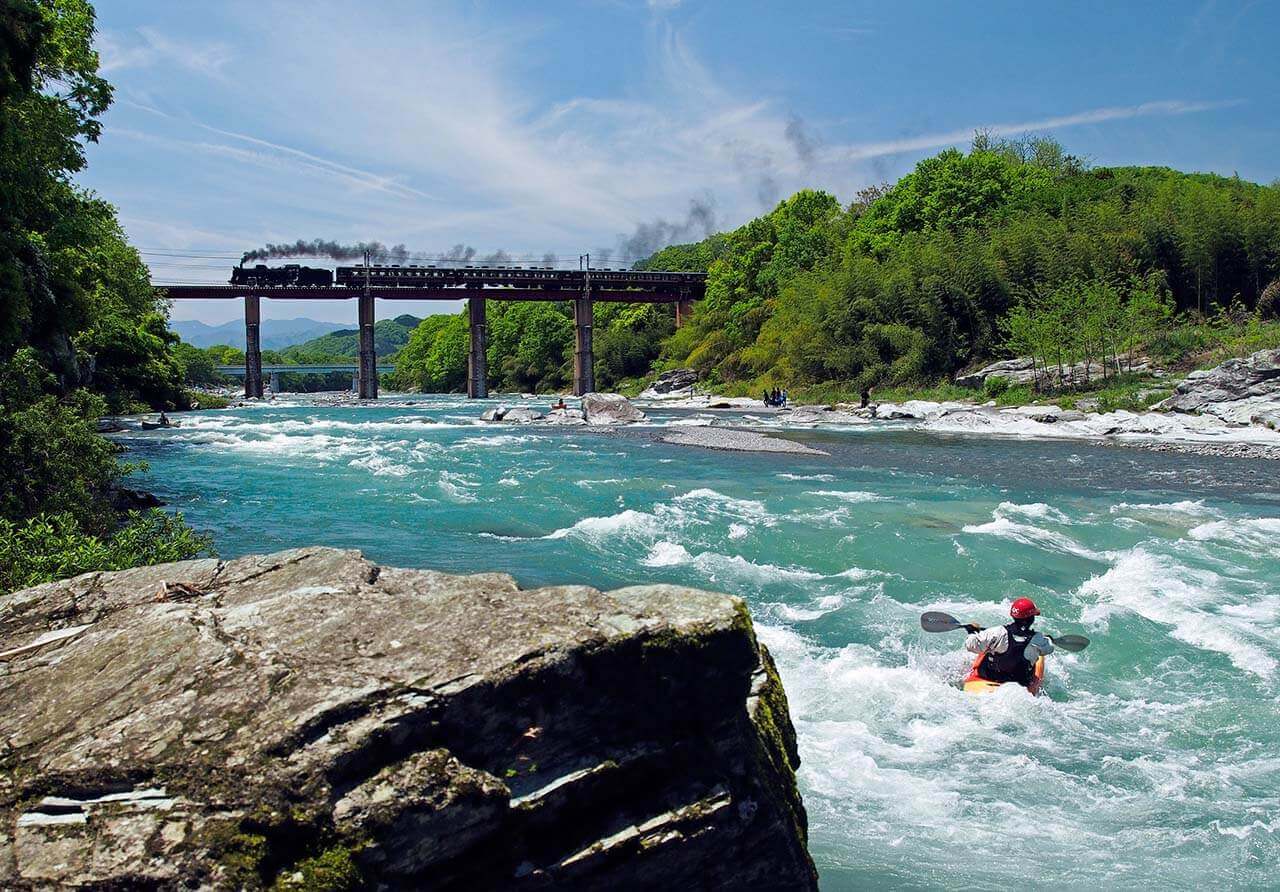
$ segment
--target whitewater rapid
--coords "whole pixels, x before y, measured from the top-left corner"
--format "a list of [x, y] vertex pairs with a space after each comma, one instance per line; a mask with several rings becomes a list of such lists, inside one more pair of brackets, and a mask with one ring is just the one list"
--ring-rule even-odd
[[[919, 432], [818, 431], [802, 435], [830, 455], [790, 456], [718, 453], [661, 443], [662, 428], [699, 421], [696, 414], [654, 412], [649, 426], [608, 432], [478, 424], [481, 405], [450, 397], [375, 406], [280, 405], [187, 415], [178, 430], [125, 434], [120, 441], [151, 466], [146, 482], [229, 555], [314, 543], [361, 548], [379, 562], [459, 571], [504, 570], [527, 585], [578, 582], [609, 588], [636, 582], [665, 581], [732, 592], [746, 598], [783, 675], [801, 745], [800, 779], [823, 888], [1186, 887], [1206, 877], [1231, 888], [1271, 887], [1280, 864], [1280, 644], [1280, 502], [1272, 463], [1147, 453], [1074, 443], [989, 441]], [[963, 694], [955, 684], [966, 664], [958, 635], [925, 635], [918, 626], [920, 611], [938, 608], [989, 625], [1021, 594], [1037, 599], [1048, 631], [1085, 633], [1094, 644], [1082, 654], [1054, 654], [1041, 699], [1011, 688], [982, 699]]]

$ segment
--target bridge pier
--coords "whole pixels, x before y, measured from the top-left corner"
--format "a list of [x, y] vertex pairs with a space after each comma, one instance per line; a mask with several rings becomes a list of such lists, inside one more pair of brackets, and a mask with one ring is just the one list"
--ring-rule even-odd
[[359, 399], [376, 399], [378, 395], [378, 379], [374, 335], [375, 312], [374, 307], [374, 298], [367, 293], [358, 297], [359, 335], [359, 354], [358, 395]]
[[281, 391], [280, 378], [280, 374], [277, 370], [270, 373], [270, 387], [273, 394], [279, 394]]
[[353, 372], [351, 392], [357, 394], [359, 393], [359, 370]]
[[693, 301], [689, 298], [681, 298], [675, 305], [675, 323], [677, 328], [681, 327], [688, 321], [692, 314], [693, 310]]
[[245, 398], [262, 398], [263, 392], [260, 340], [260, 298], [256, 295], [244, 297], [246, 333], [245, 368]]
[[575, 341], [573, 394], [578, 396], [595, 391], [593, 344], [593, 300], [588, 289], [583, 296], [574, 300], [574, 319]]
[[468, 368], [467, 391], [468, 398], [477, 399], [487, 398], [487, 321], [486, 301], [483, 297], [472, 296], [467, 299], [470, 330], [470, 345], [468, 359]]

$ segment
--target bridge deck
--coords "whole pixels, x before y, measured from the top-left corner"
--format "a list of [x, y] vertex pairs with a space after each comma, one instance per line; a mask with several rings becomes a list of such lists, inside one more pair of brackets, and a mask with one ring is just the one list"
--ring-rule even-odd
[[[375, 299], [386, 300], [458, 300], [476, 297], [488, 300], [517, 301], [570, 301], [583, 297], [582, 289], [543, 288], [451, 286], [425, 287], [390, 286], [372, 286], [367, 291]], [[366, 293], [363, 287], [250, 286], [214, 285], [155, 285], [171, 299], [240, 299], [253, 296], [269, 299], [354, 300]], [[606, 302], [649, 303], [669, 304], [701, 298], [703, 289], [694, 285], [683, 289], [592, 290], [592, 300]]]

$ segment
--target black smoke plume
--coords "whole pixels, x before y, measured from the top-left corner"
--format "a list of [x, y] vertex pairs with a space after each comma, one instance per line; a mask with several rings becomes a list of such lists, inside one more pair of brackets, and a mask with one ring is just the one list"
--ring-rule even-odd
[[785, 137], [790, 144], [804, 168], [809, 169], [813, 167], [819, 142], [809, 134], [803, 120], [793, 112], [789, 117], [784, 133]]
[[477, 253], [476, 249], [468, 245], [457, 243], [449, 251], [445, 252], [442, 258], [447, 261], [457, 261], [464, 262], [472, 260]]
[[317, 239], [308, 241], [300, 239], [293, 243], [269, 244], [262, 248], [246, 252], [240, 263], [256, 260], [303, 257], [327, 258], [339, 261], [361, 259], [367, 251], [375, 263], [404, 263], [409, 259], [410, 253], [403, 244], [389, 247], [377, 241], [342, 244], [331, 240]]
[[630, 263], [647, 258], [668, 245], [686, 242], [696, 238], [705, 238], [716, 232], [716, 217], [713, 200], [709, 197], [691, 200], [688, 212], [682, 221], [672, 221], [662, 218], [638, 224], [631, 236], [619, 236], [619, 253]]

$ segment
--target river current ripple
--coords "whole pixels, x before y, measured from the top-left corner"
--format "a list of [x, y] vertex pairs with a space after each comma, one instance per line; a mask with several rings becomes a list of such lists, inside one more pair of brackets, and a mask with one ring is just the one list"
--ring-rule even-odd
[[[813, 457], [719, 453], [658, 442], [665, 426], [706, 421], [690, 413], [656, 411], [651, 424], [610, 432], [477, 423], [483, 403], [428, 397], [337, 407], [296, 402], [184, 415], [181, 429], [119, 435], [130, 456], [150, 464], [141, 481], [212, 536], [223, 557], [308, 544], [359, 548], [379, 562], [460, 572], [503, 570], [524, 584], [585, 583], [605, 589], [638, 582], [672, 582], [736, 593], [746, 598], [783, 674], [801, 744], [800, 778], [823, 888], [1125, 887], [1192, 886], [1209, 877], [1230, 888], [1273, 887], [1280, 864], [1280, 497], [1274, 464], [1062, 443], [937, 436], [878, 428], [791, 434], [832, 453]], [[1052, 657], [1044, 698], [1010, 689], [982, 699], [964, 695], [955, 684], [965, 665], [959, 635], [925, 635], [917, 625], [920, 611], [939, 608], [987, 624], [999, 622], [1011, 598], [1036, 598], [1049, 631], [1086, 633], [1094, 643], [1085, 653]]]

